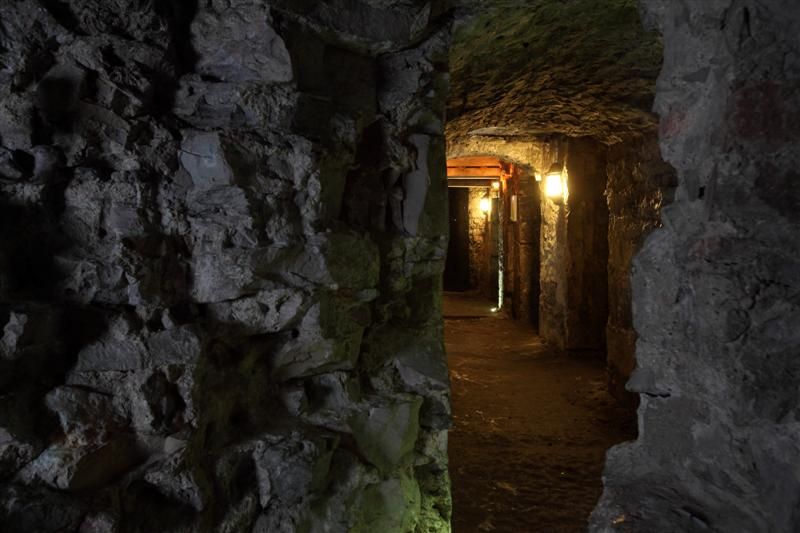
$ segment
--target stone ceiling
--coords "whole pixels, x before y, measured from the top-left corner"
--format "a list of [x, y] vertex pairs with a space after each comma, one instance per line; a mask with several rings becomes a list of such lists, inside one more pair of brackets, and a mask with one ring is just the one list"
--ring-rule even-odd
[[622, 134], [656, 127], [656, 117], [650, 112], [657, 75], [661, 67], [662, 49], [659, 37], [644, 30], [640, 21], [636, 0], [470, 0], [466, 6], [469, 16], [457, 32], [451, 55], [451, 89], [448, 105], [448, 136], [451, 142], [469, 134], [530, 137], [551, 133], [594, 136], [606, 142], [615, 142]]

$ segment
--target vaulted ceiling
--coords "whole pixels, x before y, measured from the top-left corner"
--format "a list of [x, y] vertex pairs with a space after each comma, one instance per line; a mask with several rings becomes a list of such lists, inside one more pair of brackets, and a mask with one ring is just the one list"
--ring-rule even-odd
[[609, 142], [628, 132], [654, 128], [657, 120], [650, 112], [657, 74], [661, 67], [662, 49], [659, 36], [642, 28], [636, 0], [470, 0], [466, 8], [471, 14], [457, 31], [451, 55], [451, 89], [448, 105], [448, 134], [451, 140], [472, 133], [507, 136], [534, 136], [553, 132], [571, 135], [590, 135]]

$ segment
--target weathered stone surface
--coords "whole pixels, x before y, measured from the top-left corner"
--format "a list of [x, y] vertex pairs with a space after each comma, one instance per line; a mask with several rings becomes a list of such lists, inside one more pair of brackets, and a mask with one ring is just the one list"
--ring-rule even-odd
[[297, 336], [287, 341], [275, 355], [273, 361], [273, 371], [278, 379], [288, 379], [316, 374], [326, 371], [355, 369], [364, 328], [369, 317], [368, 309], [359, 303], [351, 303], [345, 299], [328, 296], [309, 308], [297, 328]]
[[796, 117], [800, 108], [796, 87], [799, 69], [795, 60], [800, 48], [794, 28], [800, 21], [800, 10], [795, 3], [777, 0], [744, 5], [726, 1], [681, 6], [656, 0], [642, 2], [646, 18], [664, 34], [665, 60], [655, 104], [661, 119], [660, 146], [666, 160], [677, 169], [678, 183], [673, 202], [662, 210], [663, 227], [652, 232], [633, 262], [633, 324], [639, 336], [636, 347], [637, 371], [630, 387], [640, 394], [638, 441], [610, 450], [606, 466], [604, 495], [592, 519], [592, 530], [677, 531], [770, 531], [797, 529], [800, 485], [797, 469], [800, 437], [796, 422], [797, 329], [799, 277], [797, 223], [784, 209], [796, 196], [793, 188], [781, 189], [782, 200], [770, 194], [798, 165]]
[[418, 417], [422, 399], [416, 397], [398, 398], [380, 401], [380, 403], [365, 403], [363, 411], [353, 416], [349, 424], [362, 454], [383, 472], [391, 472], [404, 462], [415, 447], [419, 429]]
[[295, 506], [301, 504], [313, 494], [322, 490], [325, 486], [333, 450], [338, 444], [337, 439], [325, 436], [313, 440], [303, 439], [298, 435], [292, 435], [289, 439], [283, 440], [263, 449], [258, 449], [253, 453], [259, 490], [259, 499], [261, 507], [266, 508], [274, 498], [287, 506]]
[[[432, 515], [447, 506], [445, 449], [414, 446], [421, 432], [430, 443], [447, 430], [449, 410], [442, 349], [403, 353], [402, 379], [382, 379], [394, 354], [373, 367], [364, 336], [377, 328], [407, 335], [410, 316], [435, 325], [441, 318], [436, 296], [446, 242], [443, 121], [450, 26], [447, 1], [380, 2], [363, 0], [312, 2], [143, 2], [84, 0], [38, 4], [27, 0], [4, 4], [0, 37], [0, 337], [0, 530], [50, 532], [349, 531], [358, 525], [414, 529], [422, 506]], [[381, 409], [403, 424], [401, 445], [380, 434], [381, 424], [364, 422], [356, 439], [350, 420]], [[412, 464], [429, 464], [430, 491], [419, 487]], [[431, 416], [420, 421], [421, 404], [435, 401]], [[357, 452], [362, 441], [378, 465]], [[392, 518], [380, 523], [381, 508]]]
[[363, 510], [359, 520], [350, 531], [364, 533], [375, 531], [415, 531], [420, 519], [420, 492], [416, 481], [409, 477], [402, 477], [367, 487], [363, 495]]
[[28, 320], [28, 316], [24, 314], [11, 312], [8, 321], [5, 325], [3, 331], [3, 336], [0, 342], [0, 353], [5, 359], [12, 360], [16, 359], [22, 356], [22, 348], [24, 344], [24, 337]]
[[609, 389], [619, 401], [632, 401], [625, 391], [625, 384], [635, 368], [635, 353], [636, 333], [633, 328], [632, 317], [631, 269], [633, 257], [650, 231], [661, 225], [659, 216], [662, 205], [671, 198], [673, 188], [676, 184], [675, 170], [661, 160], [655, 134], [639, 138], [631, 138], [609, 148], [608, 161], [608, 182], [606, 192], [609, 210], [608, 240], [609, 246], [608, 278], [609, 292], [609, 314], [607, 326]]
[[459, 141], [472, 133], [511, 138], [559, 133], [577, 137], [590, 136], [606, 141], [617, 140], [626, 132], [651, 130], [655, 125], [654, 116], [650, 112], [654, 85], [661, 59], [661, 45], [656, 35], [643, 30], [635, 4], [624, 0], [615, 0], [601, 4], [588, 0], [567, 2], [531, 1], [468, 1], [461, 2], [472, 18], [466, 16], [454, 38], [451, 73], [453, 84], [448, 100], [448, 137]]
[[15, 473], [19, 468], [28, 463], [35, 457], [35, 451], [34, 447], [27, 443], [18, 441], [8, 430], [0, 427], [0, 479], [4, 479]]
[[227, 9], [223, 7], [200, 10], [191, 25], [192, 43], [198, 57], [196, 67], [200, 74], [224, 81], [270, 83], [287, 82], [292, 79], [292, 68], [289, 53], [283, 41], [271, 25], [271, 19], [268, 7], [245, 3], [241, 3], [234, 9]]
[[43, 483], [53, 488], [64, 490], [75, 490], [98, 489], [112, 482], [119, 476], [141, 461], [143, 456], [129, 436], [120, 435], [80, 445], [68, 442], [63, 445], [52, 445], [19, 472], [19, 480], [28, 484]]
[[234, 323], [244, 325], [252, 334], [275, 333], [285, 330], [296, 323], [308, 308], [307, 298], [302, 291], [284, 288], [264, 289], [255, 295], [209, 305], [209, 309], [215, 321], [223, 323]]
[[565, 160], [568, 194], [567, 237], [568, 262], [566, 267], [567, 287], [566, 347], [570, 350], [588, 350], [603, 351], [606, 346], [606, 329], [608, 314], [609, 289], [608, 285], [609, 245], [609, 218], [606, 194], [607, 173], [606, 164], [606, 147], [593, 139], [579, 138], [570, 140]]
[[202, 471], [193, 464], [195, 460], [188, 449], [184, 448], [164, 459], [148, 466], [142, 478], [147, 483], [153, 487], [161, 494], [167, 498], [186, 505], [197, 511], [201, 511], [206, 507], [211, 496], [211, 489], [208, 481]]

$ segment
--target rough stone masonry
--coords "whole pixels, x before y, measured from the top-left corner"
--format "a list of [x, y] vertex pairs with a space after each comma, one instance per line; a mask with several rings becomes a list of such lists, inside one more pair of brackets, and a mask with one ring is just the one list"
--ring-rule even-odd
[[[5, 531], [164, 532], [433, 532], [449, 530], [446, 435], [449, 419], [447, 376], [442, 344], [439, 293], [446, 227], [443, 122], [450, 24], [445, 0], [173, 0], [0, 0], [0, 523]], [[635, 261], [632, 285], [637, 369], [628, 387], [641, 395], [639, 439], [609, 452], [604, 494], [592, 520], [591, 531], [675, 532], [794, 531], [800, 522], [800, 431], [797, 388], [800, 308], [800, 152], [800, 8], [794, 0], [641, 0], [646, 21], [662, 33], [666, 50], [656, 100], [662, 154], [678, 171], [678, 191]], [[592, 95], [560, 91], [522, 107], [533, 78], [521, 76], [501, 108], [510, 128], [497, 131], [617, 136], [601, 112], [588, 122], [579, 118], [599, 101], [637, 128], [642, 117], [622, 112], [603, 90]], [[648, 89], [613, 77], [627, 97], [637, 99]], [[491, 93], [458, 93], [464, 111]], [[606, 19], [575, 16], [570, 21], [600, 30]], [[546, 14], [579, 4], [543, 2]], [[469, 113], [453, 124], [471, 127]]]
[[446, 451], [449, 403], [438, 294], [446, 242], [446, 193], [443, 128], [450, 15], [445, 1], [247, 1], [1, 0], [0, 31], [0, 528], [5, 532], [308, 532], [449, 531], [450, 506]]
[[633, 263], [633, 319], [638, 338], [636, 354], [638, 368], [627, 387], [640, 394], [638, 441], [611, 449], [605, 469], [605, 493], [592, 519], [592, 531], [675, 532], [740, 532], [797, 531], [800, 524], [800, 433], [799, 413], [800, 333], [800, 139], [800, 3], [788, 0], [681, 2], [642, 0], [646, 23], [656, 26], [664, 37], [665, 55], [656, 98], [662, 155], [677, 169], [679, 182], [673, 203], [662, 210], [663, 228], [653, 231]]

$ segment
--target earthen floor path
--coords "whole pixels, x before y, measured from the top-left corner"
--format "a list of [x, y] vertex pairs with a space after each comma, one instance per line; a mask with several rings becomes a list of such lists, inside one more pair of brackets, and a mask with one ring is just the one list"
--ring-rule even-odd
[[454, 424], [449, 441], [450, 467], [454, 505], [453, 533], [482, 533], [577, 532], [586, 530], [587, 519], [602, 491], [601, 476], [605, 452], [611, 445], [635, 438], [635, 420], [632, 411], [618, 407], [605, 391], [605, 372], [602, 359], [595, 357], [575, 357], [550, 349], [527, 325], [490, 313], [491, 303], [466, 294], [448, 293], [445, 297], [445, 336], [451, 375]]

